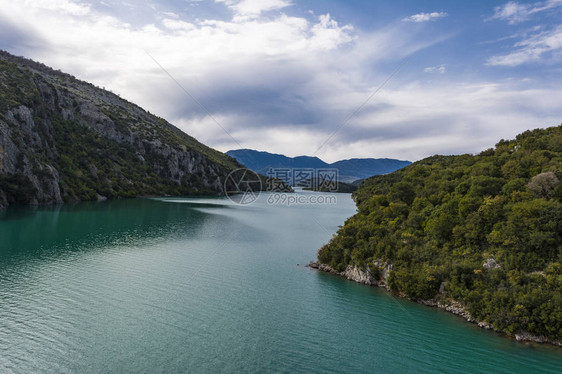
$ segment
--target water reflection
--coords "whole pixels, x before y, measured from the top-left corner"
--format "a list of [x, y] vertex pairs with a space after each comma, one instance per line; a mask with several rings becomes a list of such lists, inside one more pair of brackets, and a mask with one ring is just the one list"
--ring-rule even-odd
[[190, 204], [168, 204], [151, 199], [96, 202], [47, 207], [16, 207], [0, 211], [0, 262], [5, 261], [14, 256], [28, 256], [55, 249], [82, 250], [95, 244], [97, 246], [114, 243], [125, 240], [129, 243], [133, 241], [148, 242], [164, 237], [168, 238], [188, 234], [194, 236], [205, 224], [210, 214], [192, 209]]

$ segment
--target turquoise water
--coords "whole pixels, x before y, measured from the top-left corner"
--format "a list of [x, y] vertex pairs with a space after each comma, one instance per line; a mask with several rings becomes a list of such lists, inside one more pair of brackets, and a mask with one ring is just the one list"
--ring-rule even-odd
[[75, 204], [54, 208], [16, 208], [0, 212], [0, 373], [232, 373], [236, 372], [259, 373], [415, 373], [426, 372], [453, 373], [559, 373], [562, 366], [562, 349], [521, 344], [478, 328], [450, 314], [393, 297], [388, 293], [305, 268], [318, 249], [356, 209], [349, 195], [337, 193], [337, 204], [288, 206], [268, 206], [265, 194], [253, 205], [240, 206], [219, 198], [173, 199], [147, 199]]

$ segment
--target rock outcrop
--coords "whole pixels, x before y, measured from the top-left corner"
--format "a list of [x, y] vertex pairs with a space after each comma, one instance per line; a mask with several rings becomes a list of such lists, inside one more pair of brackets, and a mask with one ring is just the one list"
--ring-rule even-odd
[[[309, 267], [344, 277], [349, 280], [366, 285], [384, 288], [390, 291], [388, 284], [388, 277], [392, 269], [392, 264], [381, 261], [374, 261], [371, 266], [366, 269], [362, 269], [357, 266], [349, 266], [342, 272], [337, 271], [328, 265], [317, 262], [311, 262], [306, 266]], [[374, 270], [377, 275], [372, 274]]]
[[369, 269], [367, 269], [364, 271], [358, 267], [349, 265], [342, 275], [348, 279], [348, 280], [352, 280], [358, 283], [369, 285], [375, 285], [378, 281], [374, 279]]
[[501, 267], [496, 261], [494, 257], [491, 257], [483, 263], [483, 267], [488, 270], [499, 268]]

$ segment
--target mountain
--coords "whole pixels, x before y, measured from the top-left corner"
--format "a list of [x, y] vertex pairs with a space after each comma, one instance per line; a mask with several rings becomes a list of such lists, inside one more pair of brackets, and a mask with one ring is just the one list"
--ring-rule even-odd
[[353, 195], [358, 207], [358, 213], [349, 219], [332, 240], [319, 251], [318, 262], [312, 266], [337, 273], [362, 283], [384, 287], [397, 294], [425, 304], [442, 307], [484, 327], [524, 340], [562, 344], [562, 182], [562, 126], [523, 132], [511, 141], [501, 140], [496, 146], [477, 155], [435, 156], [424, 159], [393, 173], [367, 178]]
[[202, 144], [169, 123], [112, 93], [36, 62], [0, 51], [0, 208], [16, 203], [31, 204], [50, 204], [71, 201], [156, 195], [222, 194], [223, 182], [230, 171], [242, 167], [235, 159]]
[[411, 162], [392, 159], [352, 159], [339, 161], [331, 164], [325, 162], [317, 157], [301, 156], [292, 158], [282, 155], [248, 149], [240, 149], [226, 152], [226, 154], [234, 158], [247, 167], [252, 170], [263, 175], [267, 175], [269, 169], [304, 169], [308, 168], [315, 169], [338, 169], [338, 177], [341, 182], [349, 183], [375, 175], [389, 173], [411, 164]]
[[331, 168], [337, 168], [340, 172], [340, 180], [351, 183], [361, 179], [365, 179], [374, 175], [388, 174], [411, 164], [411, 162], [385, 158], [379, 159], [371, 159], [373, 158], [361, 159], [354, 158], [352, 159], [338, 161], [330, 165]]
[[247, 149], [240, 149], [226, 152], [226, 154], [236, 159], [251, 170], [265, 176], [269, 168], [326, 168], [330, 165], [316, 157], [302, 156], [292, 158], [279, 154], [274, 154], [266, 152]]

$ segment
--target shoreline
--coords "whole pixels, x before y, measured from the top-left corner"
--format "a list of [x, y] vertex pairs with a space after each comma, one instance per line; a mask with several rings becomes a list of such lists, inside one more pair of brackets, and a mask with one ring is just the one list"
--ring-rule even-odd
[[449, 300], [445, 302], [435, 299], [424, 300], [422, 299], [411, 299], [402, 294], [394, 293], [389, 287], [387, 283], [388, 274], [392, 269], [392, 264], [385, 263], [376, 265], [382, 267], [381, 279], [377, 280], [372, 277], [369, 271], [364, 271], [355, 266], [349, 265], [344, 272], [338, 272], [328, 265], [320, 263], [315, 260], [304, 266], [321, 271], [336, 275], [358, 283], [374, 287], [382, 288], [396, 296], [430, 307], [438, 308], [458, 316], [462, 318], [466, 321], [477, 325], [478, 327], [495, 332], [504, 337], [512, 339], [519, 342], [543, 344], [548, 344], [557, 347], [562, 347], [562, 340], [551, 340], [543, 336], [539, 336], [533, 335], [527, 332], [520, 332], [511, 336], [484, 321], [477, 320], [467, 311], [461, 303], [455, 300]]

